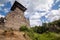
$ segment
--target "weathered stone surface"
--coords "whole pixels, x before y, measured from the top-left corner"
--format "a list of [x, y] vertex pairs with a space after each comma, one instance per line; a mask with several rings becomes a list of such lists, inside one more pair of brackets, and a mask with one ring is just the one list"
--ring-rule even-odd
[[5, 27], [14, 29], [18, 29], [17, 30], [23, 25], [29, 26], [29, 22], [24, 16], [24, 12], [18, 8], [14, 9], [16, 10], [10, 12], [6, 17]]

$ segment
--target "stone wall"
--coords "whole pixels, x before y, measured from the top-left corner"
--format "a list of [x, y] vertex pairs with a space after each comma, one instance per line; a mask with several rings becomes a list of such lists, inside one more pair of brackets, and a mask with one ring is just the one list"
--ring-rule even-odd
[[31, 26], [29, 24], [29, 20], [27, 20], [24, 16], [24, 12], [21, 10], [17, 8], [15, 10], [10, 12], [6, 17], [5, 27], [14, 29], [18, 30], [22, 25]]

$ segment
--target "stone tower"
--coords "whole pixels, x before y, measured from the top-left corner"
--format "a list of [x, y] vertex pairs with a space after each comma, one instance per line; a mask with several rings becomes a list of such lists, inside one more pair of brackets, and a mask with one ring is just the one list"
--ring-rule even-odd
[[24, 17], [24, 13], [26, 9], [25, 7], [16, 1], [15, 2], [11, 9], [11, 12], [8, 13], [6, 17], [5, 27], [15, 29], [17, 30], [23, 25], [29, 26], [29, 20], [28, 20]]

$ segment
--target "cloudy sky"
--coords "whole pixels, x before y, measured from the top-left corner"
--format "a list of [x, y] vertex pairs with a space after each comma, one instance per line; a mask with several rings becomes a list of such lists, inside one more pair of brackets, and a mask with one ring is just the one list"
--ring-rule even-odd
[[[27, 8], [26, 12], [25, 10], [24, 16], [28, 19], [29, 19], [31, 27], [32, 26], [39, 25], [37, 26], [42, 25], [42, 23], [46, 22], [46, 23], [54, 21], [60, 19], [60, 13], [59, 15], [60, 11], [60, 0], [16, 0], [17, 1]], [[6, 16], [9, 11], [12, 11], [10, 9], [14, 3], [15, 0], [4, 0], [0, 0], [0, 18], [2, 15], [2, 17]]]

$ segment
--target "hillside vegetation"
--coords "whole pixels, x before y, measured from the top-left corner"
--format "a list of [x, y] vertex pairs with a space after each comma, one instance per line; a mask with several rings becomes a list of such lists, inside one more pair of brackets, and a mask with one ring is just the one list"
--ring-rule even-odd
[[29, 28], [25, 27], [27, 26], [22, 26], [20, 29], [20, 31], [22, 31], [26, 33], [27, 33], [28, 36], [33, 40], [60, 40], [60, 20], [55, 21], [50, 23], [44, 23], [43, 26], [37, 26]]

